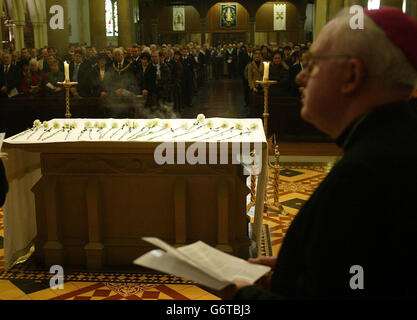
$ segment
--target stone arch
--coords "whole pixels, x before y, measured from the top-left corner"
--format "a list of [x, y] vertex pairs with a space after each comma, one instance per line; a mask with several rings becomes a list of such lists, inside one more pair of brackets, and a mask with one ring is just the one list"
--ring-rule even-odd
[[28, 9], [31, 20], [33, 26], [34, 40], [34, 44], [35, 48], [40, 48], [44, 47], [48, 45], [47, 30], [47, 26], [46, 7], [45, 0], [27, 0]]

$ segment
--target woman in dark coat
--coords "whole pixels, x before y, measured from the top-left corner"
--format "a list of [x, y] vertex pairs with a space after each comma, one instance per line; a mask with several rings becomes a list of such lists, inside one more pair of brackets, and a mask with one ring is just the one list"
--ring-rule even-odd
[[271, 86], [271, 94], [274, 95], [285, 96], [289, 95], [289, 88], [290, 74], [289, 67], [285, 63], [282, 58], [281, 52], [276, 51], [273, 56], [273, 60], [270, 66], [270, 74], [269, 76], [270, 80], [274, 80], [278, 82], [278, 83]]
[[93, 69], [93, 78], [94, 86], [93, 90], [94, 96], [99, 97], [106, 97], [112, 90], [113, 70], [109, 64], [108, 65], [108, 60], [106, 54], [99, 54], [97, 64]]

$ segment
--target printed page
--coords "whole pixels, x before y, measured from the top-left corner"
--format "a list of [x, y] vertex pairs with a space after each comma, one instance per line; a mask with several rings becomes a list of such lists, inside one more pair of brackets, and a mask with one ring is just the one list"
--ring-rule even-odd
[[6, 157], [6, 153], [3, 153], [1, 152], [4, 139], [5, 135], [5, 133], [0, 133], [0, 158], [4, 158]]
[[5, 137], [5, 133], [0, 133], [0, 151], [1, 153], [4, 137]]
[[146, 254], [135, 260], [134, 264], [162, 272], [191, 280], [200, 284], [218, 291], [223, 289], [231, 283], [219, 281], [215, 278], [213, 278], [207, 274], [175, 256], [170, 253], [167, 253], [161, 250], [154, 250]]
[[169, 253], [173, 256], [197, 268], [198, 268], [193, 261], [189, 260], [188, 257], [183, 254], [176, 249], [160, 239], [153, 237], [143, 237], [142, 239], [145, 241], [150, 243], [157, 247], [158, 247]]
[[245, 281], [252, 284], [254, 283], [272, 269], [269, 267], [260, 265], [252, 264], [244, 260], [225, 253], [210, 246], [200, 241], [191, 245], [183, 247], [177, 249], [191, 260], [202, 269], [207, 271], [211, 275], [216, 278], [224, 281], [231, 282], [235, 280]]

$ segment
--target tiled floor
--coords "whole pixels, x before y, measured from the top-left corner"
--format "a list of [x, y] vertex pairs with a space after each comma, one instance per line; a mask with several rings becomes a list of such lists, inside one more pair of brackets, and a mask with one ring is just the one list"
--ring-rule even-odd
[[[134, 282], [129, 282], [133, 274], [118, 274], [117, 282], [105, 281], [111, 278], [106, 274], [93, 276], [96, 279], [103, 279], [103, 281], [87, 282], [88, 278], [81, 274], [64, 283], [64, 289], [50, 288], [48, 279], [38, 275], [37, 279], [30, 275], [30, 271], [20, 272], [20, 277], [8, 277], [8, 273], [3, 272], [4, 267], [3, 232], [3, 214], [0, 210], [0, 300], [219, 300], [218, 297], [192, 284], [187, 284], [185, 280], [178, 281], [174, 278], [162, 275], [153, 279], [143, 275], [143, 283], [137, 277]], [[289, 226], [302, 205], [308, 199], [331, 168], [331, 164], [321, 163], [300, 163], [283, 163], [281, 169], [279, 191], [279, 200], [288, 215], [278, 215], [276, 207], [270, 206], [264, 216], [264, 223], [268, 226], [273, 255], [277, 255]], [[270, 183], [267, 190], [268, 199], [274, 200], [274, 172], [270, 170]], [[119, 281], [126, 278], [127, 282]]]

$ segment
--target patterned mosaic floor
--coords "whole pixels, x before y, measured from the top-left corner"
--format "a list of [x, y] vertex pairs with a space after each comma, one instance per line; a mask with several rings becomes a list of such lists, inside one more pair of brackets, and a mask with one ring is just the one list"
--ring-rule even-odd
[[[76, 272], [65, 275], [64, 289], [55, 289], [49, 287], [50, 274], [31, 265], [30, 262], [17, 266], [8, 272], [4, 272], [3, 227], [3, 214], [0, 210], [0, 300], [219, 300], [218, 297], [199, 287], [190, 281], [169, 275], [134, 272], [117, 273], [107, 272], [98, 273]], [[277, 208], [273, 206], [268, 207], [264, 217], [263, 244], [262, 248], [265, 255], [277, 255], [289, 226], [301, 207], [314, 191], [331, 169], [331, 164], [317, 163], [283, 163], [280, 174], [279, 199], [288, 215], [280, 215]], [[270, 183], [267, 190], [267, 196], [269, 200], [274, 200], [274, 172], [270, 170]]]

